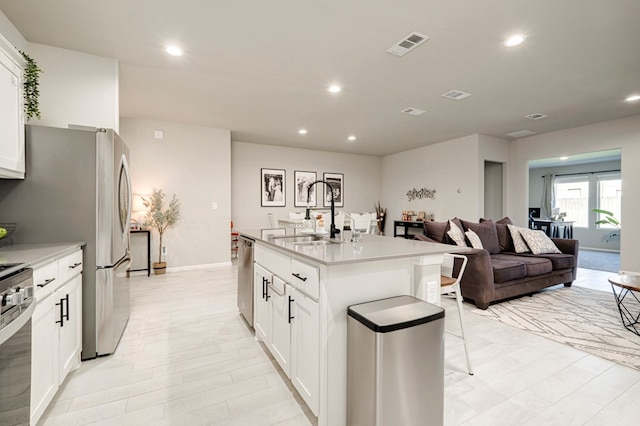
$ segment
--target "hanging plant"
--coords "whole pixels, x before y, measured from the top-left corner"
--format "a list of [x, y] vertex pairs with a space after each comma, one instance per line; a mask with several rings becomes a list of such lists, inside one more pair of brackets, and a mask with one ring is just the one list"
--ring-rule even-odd
[[39, 75], [43, 72], [38, 66], [36, 62], [27, 54], [21, 51], [21, 53], [26, 62], [26, 66], [24, 72], [24, 80], [23, 84], [24, 90], [24, 110], [27, 120], [29, 120], [35, 117], [39, 119], [42, 117], [39, 108]]

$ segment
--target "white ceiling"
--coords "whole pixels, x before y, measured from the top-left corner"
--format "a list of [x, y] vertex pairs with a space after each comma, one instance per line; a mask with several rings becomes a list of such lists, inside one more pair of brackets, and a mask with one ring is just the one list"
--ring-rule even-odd
[[[383, 155], [476, 133], [506, 138], [505, 134], [526, 129], [539, 133], [640, 114], [640, 102], [625, 103], [626, 96], [640, 92], [640, 24], [640, 0], [409, 0], [387, 1], [365, 0], [178, 1], [160, 0], [55, 0], [0, 0], [0, 9], [29, 41], [117, 59], [120, 65], [120, 116], [172, 121], [230, 129], [232, 140], [362, 154]], [[414, 30], [431, 38], [404, 57], [393, 56], [385, 50]], [[508, 50], [501, 43], [514, 32], [528, 35], [525, 44]], [[162, 47], [169, 42], [180, 44], [186, 52], [182, 58], [168, 57]], [[453, 89], [473, 94], [462, 102], [446, 99], [440, 95]], [[427, 111], [418, 117], [400, 113], [409, 106]], [[345, 88], [334, 96], [325, 90], [334, 81]], [[523, 116], [540, 112], [550, 117], [535, 122]], [[307, 136], [296, 133], [301, 126], [309, 130]], [[349, 134], [357, 135], [356, 142], [346, 142]]]

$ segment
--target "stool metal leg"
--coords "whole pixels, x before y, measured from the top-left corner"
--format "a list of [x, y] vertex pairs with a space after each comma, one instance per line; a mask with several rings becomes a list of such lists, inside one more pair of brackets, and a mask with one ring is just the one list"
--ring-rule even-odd
[[461, 336], [463, 343], [467, 364], [469, 374], [472, 375], [474, 374], [472, 369], [471, 362], [469, 354], [469, 349], [468, 349], [465, 335], [464, 331], [463, 318], [463, 313], [462, 298], [460, 289], [458, 283], [454, 291], [458, 309], [459, 319], [461, 330]]

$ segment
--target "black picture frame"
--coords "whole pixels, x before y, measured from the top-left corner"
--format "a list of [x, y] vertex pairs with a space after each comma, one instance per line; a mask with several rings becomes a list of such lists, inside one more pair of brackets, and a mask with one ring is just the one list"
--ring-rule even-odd
[[272, 169], [262, 168], [261, 171], [260, 187], [261, 199], [261, 207], [286, 207], [286, 171], [283, 169]]
[[[336, 207], [344, 207], [344, 174], [340, 173], [332, 173], [325, 172], [323, 175], [323, 180], [332, 186], [334, 195], [334, 203]], [[330, 194], [326, 185], [323, 185], [324, 188], [323, 193], [323, 207], [330, 207], [331, 201]]]
[[[316, 172], [304, 171], [294, 171], [294, 207], [307, 207], [307, 191], [309, 185], [317, 180], [317, 176]], [[319, 185], [314, 185], [311, 190], [309, 202], [309, 207], [317, 207], [317, 202], [316, 189]]]

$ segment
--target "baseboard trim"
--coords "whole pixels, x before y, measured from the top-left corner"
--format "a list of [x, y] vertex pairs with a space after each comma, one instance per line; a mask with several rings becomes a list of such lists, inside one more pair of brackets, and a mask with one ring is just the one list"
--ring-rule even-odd
[[219, 268], [231, 266], [233, 264], [229, 261], [227, 262], [215, 263], [205, 264], [193, 265], [174, 267], [168, 267], [166, 270], [167, 273], [193, 270], [197, 270], [215, 268]]
[[601, 248], [583, 247], [579, 247], [580, 250], [593, 251], [607, 252], [614, 253], [620, 253], [620, 250], [605, 249]]

